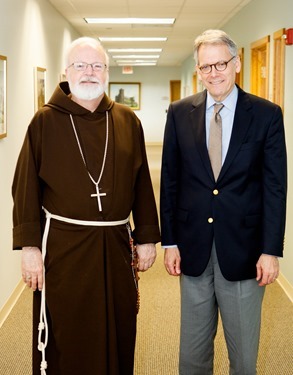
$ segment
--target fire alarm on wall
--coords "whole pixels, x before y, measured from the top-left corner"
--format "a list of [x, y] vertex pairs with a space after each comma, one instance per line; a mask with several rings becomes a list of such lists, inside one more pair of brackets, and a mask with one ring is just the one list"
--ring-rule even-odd
[[285, 41], [286, 45], [292, 45], [293, 43], [293, 28], [290, 28], [286, 30], [286, 36]]

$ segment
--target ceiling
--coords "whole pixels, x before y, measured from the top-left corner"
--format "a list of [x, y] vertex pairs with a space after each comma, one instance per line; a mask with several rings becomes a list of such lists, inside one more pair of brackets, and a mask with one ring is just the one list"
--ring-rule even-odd
[[[192, 54], [193, 48], [193, 42], [196, 36], [206, 29], [215, 28], [220, 28], [242, 8], [252, 0], [225, 0], [219, 1], [209, 0], [90, 0], [48, 0], [57, 9], [82, 36], [99, 37], [167, 37], [167, 41], [163, 42], [101, 42], [106, 49], [113, 48], [163, 48], [156, 66], [180, 66], [182, 62]], [[134, 17], [153, 18], [175, 18], [175, 23], [171, 26], [152, 26], [128, 24], [124, 25], [105, 25], [89, 24], [84, 21], [85, 17], [110, 18]], [[110, 66], [117, 66], [116, 60], [112, 57], [114, 53], [110, 53]]]

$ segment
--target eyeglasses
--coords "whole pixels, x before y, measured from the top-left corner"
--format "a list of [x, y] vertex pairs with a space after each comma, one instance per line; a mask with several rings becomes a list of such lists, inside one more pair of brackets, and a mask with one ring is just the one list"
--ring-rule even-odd
[[236, 57], [237, 56], [233, 56], [230, 60], [226, 61], [220, 61], [214, 64], [208, 64], [200, 66], [199, 69], [200, 69], [202, 73], [207, 74], [211, 72], [212, 70], [213, 65], [217, 71], [222, 71], [226, 70], [227, 66], [230, 61]]
[[107, 65], [103, 63], [98, 62], [92, 63], [78, 62], [74, 62], [68, 66], [68, 68], [71, 67], [78, 71], [84, 71], [89, 67], [87, 66], [91, 66], [92, 70], [96, 72], [103, 72], [107, 67]]

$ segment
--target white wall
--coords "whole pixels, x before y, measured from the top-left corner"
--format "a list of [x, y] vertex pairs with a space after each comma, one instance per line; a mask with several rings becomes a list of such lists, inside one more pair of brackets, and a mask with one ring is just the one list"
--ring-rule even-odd
[[122, 75], [122, 67], [110, 67], [110, 82], [141, 82], [141, 109], [135, 112], [140, 119], [144, 128], [145, 138], [146, 142], [162, 142], [166, 118], [166, 111], [168, 108], [170, 101], [170, 80], [180, 80], [181, 69], [178, 67], [133, 67], [133, 74], [129, 75]]
[[[250, 44], [255, 41], [269, 35], [271, 36], [270, 72], [269, 97], [272, 98], [273, 82], [273, 33], [283, 28], [293, 28], [293, 4], [292, 0], [280, 0], [276, 1], [258, 0], [253, 0], [241, 10], [241, 11], [222, 27], [236, 42], [239, 47], [244, 47], [244, 85], [244, 89], [249, 92], [250, 88]], [[293, 45], [291, 46], [286, 46], [285, 93], [284, 118], [286, 133], [288, 160], [288, 168], [289, 178], [288, 189], [287, 224], [285, 239], [285, 250], [284, 259], [281, 260], [281, 270], [282, 274], [290, 284], [293, 289], [293, 233], [292, 229], [293, 217], [293, 112], [293, 108], [292, 104], [293, 96]], [[182, 76], [182, 81], [184, 80], [184, 85], [192, 85], [192, 76], [194, 63], [192, 55], [185, 61], [184, 65], [190, 72], [186, 76], [186, 70]]]
[[[195, 71], [195, 61], [192, 55], [190, 57], [183, 62], [181, 69], [181, 96], [182, 98], [187, 96], [192, 95], [193, 89], [193, 75]], [[192, 45], [191, 47], [191, 53], [192, 51]]]
[[12, 250], [12, 209], [11, 186], [16, 160], [22, 143], [25, 131], [34, 112], [34, 67], [39, 66], [47, 69], [47, 98], [51, 95], [59, 79], [59, 75], [64, 69], [62, 55], [65, 47], [74, 39], [79, 36], [73, 29], [54, 9], [46, 0], [1, 0], [0, 9], [0, 55], [7, 56], [7, 128], [8, 136], [0, 141], [0, 255], [0, 310], [15, 288], [21, 277], [20, 268], [20, 253]]

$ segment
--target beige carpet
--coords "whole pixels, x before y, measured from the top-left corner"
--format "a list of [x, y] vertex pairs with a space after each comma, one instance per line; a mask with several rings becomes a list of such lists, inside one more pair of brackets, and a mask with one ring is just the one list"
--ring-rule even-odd
[[[161, 250], [158, 246], [158, 257], [154, 266], [148, 272], [141, 274], [140, 286], [141, 296], [141, 305], [138, 320], [138, 328], [135, 370], [135, 375], [178, 375], [179, 313], [179, 288], [178, 279], [168, 276], [163, 267], [163, 255]], [[293, 306], [278, 284], [276, 283], [267, 288], [263, 308], [263, 320], [258, 367], [258, 375], [293, 375], [293, 359], [292, 355], [293, 341], [292, 329], [293, 325]], [[0, 375], [31, 375], [31, 290], [25, 289], [15, 307], [0, 330]], [[222, 327], [220, 325], [216, 340], [215, 375], [228, 375], [228, 366], [227, 353], [223, 337]]]

